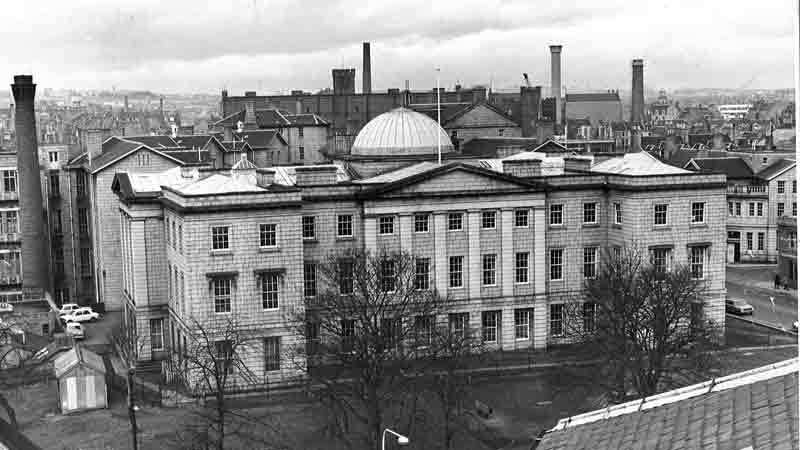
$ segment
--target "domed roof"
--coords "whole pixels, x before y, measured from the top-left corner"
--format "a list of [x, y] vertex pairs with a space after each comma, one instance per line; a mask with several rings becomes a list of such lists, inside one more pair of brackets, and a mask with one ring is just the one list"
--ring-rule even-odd
[[446, 132], [439, 126], [437, 122], [425, 115], [404, 107], [399, 107], [376, 117], [366, 124], [358, 134], [351, 149], [351, 155], [366, 156], [423, 155], [437, 154], [437, 136], [441, 141], [441, 153], [448, 153], [453, 151], [453, 145]]

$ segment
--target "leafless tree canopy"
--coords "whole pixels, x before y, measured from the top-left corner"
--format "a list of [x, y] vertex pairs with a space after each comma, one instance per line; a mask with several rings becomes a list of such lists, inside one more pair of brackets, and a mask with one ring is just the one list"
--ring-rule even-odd
[[624, 248], [617, 252], [609, 252], [602, 258], [595, 277], [586, 280], [584, 297], [565, 305], [565, 327], [568, 335], [583, 345], [591, 346], [598, 357], [603, 360], [604, 379], [609, 380], [609, 393], [614, 400], [622, 400], [631, 389], [639, 397], [651, 395], [663, 387], [670, 385], [672, 377], [684, 370], [703, 370], [708, 364], [708, 351], [715, 346], [718, 326], [712, 322], [704, 320], [702, 310], [705, 294], [704, 280], [697, 278], [688, 265], [674, 264], [668, 268], [652, 263], [638, 248]]

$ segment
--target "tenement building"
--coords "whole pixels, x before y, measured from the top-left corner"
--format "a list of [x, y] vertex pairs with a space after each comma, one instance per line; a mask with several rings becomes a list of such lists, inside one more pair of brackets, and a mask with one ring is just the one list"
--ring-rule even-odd
[[[567, 341], [565, 302], [580, 301], [585, 279], [596, 276], [603, 251], [634, 245], [649, 253], [652, 263], [665, 270], [676, 264], [689, 264], [695, 277], [705, 280], [707, 293], [701, 314], [724, 325], [725, 271], [726, 180], [724, 175], [699, 173], [670, 166], [643, 152], [616, 157], [546, 157], [542, 153], [523, 152], [505, 158], [448, 161], [424, 160], [361, 177], [344, 162], [324, 165], [258, 168], [245, 158], [228, 170], [176, 167], [161, 172], [143, 173], [131, 168], [115, 174], [112, 188], [118, 199], [114, 212], [119, 222], [121, 280], [125, 327], [137, 347], [128, 357], [140, 361], [163, 358], [196, 340], [198, 327], [214, 331], [232, 322], [255, 338], [240, 357], [263, 384], [281, 383], [303, 373], [292, 349], [306, 339], [293, 322], [322, 287], [317, 271], [326, 256], [350, 249], [403, 251], [413, 255], [420, 289], [434, 289], [447, 298], [448, 311], [435, 319], [470, 324], [493, 349], [542, 348]], [[403, 140], [399, 122], [381, 120], [385, 136], [399, 136], [396, 143], [366, 140], [358, 152], [385, 162], [389, 151], [407, 157], [404, 144], [431, 152], [446, 134], [433, 121], [421, 122], [417, 141]], [[366, 142], [379, 142], [372, 150]], [[313, 321], [307, 328], [314, 335]]]

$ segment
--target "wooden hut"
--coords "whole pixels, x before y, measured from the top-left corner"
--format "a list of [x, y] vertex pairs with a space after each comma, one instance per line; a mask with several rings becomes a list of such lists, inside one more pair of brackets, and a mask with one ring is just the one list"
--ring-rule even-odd
[[55, 374], [58, 380], [58, 395], [62, 413], [68, 413], [108, 407], [108, 399], [106, 381], [106, 369], [102, 358], [98, 355], [79, 346], [75, 346], [74, 348], [57, 357], [54, 362]]

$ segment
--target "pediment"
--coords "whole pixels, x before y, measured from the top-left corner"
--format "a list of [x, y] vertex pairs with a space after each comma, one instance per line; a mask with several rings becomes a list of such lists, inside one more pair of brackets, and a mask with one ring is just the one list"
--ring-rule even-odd
[[451, 120], [447, 124], [448, 127], [489, 126], [496, 127], [515, 127], [519, 125], [514, 121], [485, 104], [480, 104], [471, 108], [467, 111]]
[[406, 194], [425, 195], [434, 195], [444, 193], [464, 193], [468, 192], [481, 193], [489, 193], [493, 191], [502, 191], [524, 189], [533, 189], [530, 185], [509, 179], [500, 174], [496, 176], [492, 174], [475, 172], [463, 168], [459, 168], [416, 181], [384, 191], [383, 195], [402, 195]]

